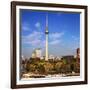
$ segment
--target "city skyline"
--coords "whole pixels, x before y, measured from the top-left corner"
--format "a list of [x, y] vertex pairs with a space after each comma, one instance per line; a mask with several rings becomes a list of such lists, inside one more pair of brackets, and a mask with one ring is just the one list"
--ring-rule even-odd
[[80, 47], [80, 14], [78, 13], [71, 13], [59, 12], [55, 12], [39, 11], [25, 10], [21, 9], [23, 10], [20, 10], [21, 20], [21, 55], [25, 57], [31, 57], [31, 55], [34, 49], [39, 48], [43, 49], [42, 50], [42, 55], [45, 56], [45, 38], [46, 22], [46, 14], [48, 14], [48, 25], [49, 37], [48, 35], [49, 39], [48, 43], [49, 49], [48, 47], [49, 51], [48, 49], [49, 53], [49, 55], [59, 56], [70, 55], [75, 55], [75, 50]]

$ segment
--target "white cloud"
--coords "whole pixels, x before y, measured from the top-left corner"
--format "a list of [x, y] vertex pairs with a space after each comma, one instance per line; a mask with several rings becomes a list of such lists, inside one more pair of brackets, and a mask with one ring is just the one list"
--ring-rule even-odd
[[25, 21], [22, 25], [22, 30], [26, 31], [30, 30], [30, 25], [26, 22]]
[[43, 33], [41, 32], [33, 31], [35, 32], [33, 32], [27, 36], [26, 37], [27, 39], [32, 40], [35, 38], [39, 38], [37, 39], [41, 38], [41, 37]]
[[57, 32], [53, 33], [52, 33], [49, 35], [50, 39], [49, 37], [50, 41], [50, 45], [56, 45], [60, 43], [61, 41], [61, 39], [64, 34], [64, 32], [59, 33]]
[[49, 35], [50, 39], [55, 39], [53, 40], [60, 38], [64, 35], [64, 32], [58, 33], [57, 31], [56, 33], [52, 33]]
[[54, 40], [50, 42], [50, 45], [56, 45], [60, 43], [60, 40]]
[[40, 26], [40, 22], [36, 22], [38, 23], [35, 23], [35, 27], [38, 28], [40, 28], [41, 24]]
[[72, 36], [72, 39], [75, 41], [79, 41], [79, 38], [75, 36]]
[[[23, 36], [22, 39], [23, 44], [27, 44], [33, 47], [45, 47], [45, 40], [44, 36], [45, 34], [43, 32], [35, 31], [26, 36]], [[55, 32], [57, 33], [53, 33], [49, 34], [50, 36], [49, 41], [49, 45], [56, 45], [60, 43], [61, 41], [61, 37], [65, 34], [63, 32], [59, 33]]]
[[42, 43], [41, 37], [42, 39], [43, 33], [41, 32], [37, 32], [35, 31], [30, 34], [26, 36], [23, 36], [22, 39], [24, 41], [21, 41], [25, 44], [27, 44], [35, 46], [40, 45], [41, 41]]

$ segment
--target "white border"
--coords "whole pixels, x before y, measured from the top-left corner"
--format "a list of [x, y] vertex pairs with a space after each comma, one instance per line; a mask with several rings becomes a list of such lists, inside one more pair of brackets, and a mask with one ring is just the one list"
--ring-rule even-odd
[[[16, 81], [17, 85], [28, 84], [33, 84], [42, 83], [46, 83], [61, 82], [71, 82], [80, 81], [84, 81], [84, 66], [85, 68], [84, 63], [85, 63], [84, 58], [85, 57], [84, 54], [84, 9], [80, 9], [68, 8], [58, 8], [48, 7], [44, 7], [30, 6], [16, 6], [16, 33], [17, 31], [16, 35], [16, 39], [17, 43], [16, 41], [17, 45], [16, 43], [17, 50], [16, 48], [17, 53], [16, 51], [17, 56], [16, 54], [17, 58], [16, 56], [17, 60], [16, 58], [16, 66], [17, 64], [16, 69]], [[19, 52], [20, 48], [19, 50], [20, 46], [20, 41], [19, 43], [20, 39], [19, 41], [20, 30], [19, 29], [20, 26], [19, 23], [20, 25], [19, 21], [20, 23], [19, 19], [20, 21], [19, 17], [20, 13], [19, 10], [22, 9], [28, 9], [39, 10], [43, 10], [58, 11], [63, 11], [67, 12], [65, 11], [70, 12], [81, 12], [80, 17], [80, 49], [81, 47], [80, 52], [80, 61], [81, 59], [80, 64], [80, 76], [65, 77], [55, 78], [51, 79], [51, 78], [38, 79], [28, 80], [24, 79], [26, 80], [20, 80], [19, 75], [19, 63], [20, 65], [19, 58], [19, 54], [20, 50]]]

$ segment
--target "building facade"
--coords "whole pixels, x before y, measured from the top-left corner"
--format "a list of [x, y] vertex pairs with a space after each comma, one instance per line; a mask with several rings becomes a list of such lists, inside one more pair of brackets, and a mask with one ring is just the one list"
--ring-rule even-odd
[[42, 49], [38, 48], [34, 50], [32, 54], [32, 58], [41, 58], [41, 50]]
[[78, 63], [80, 63], [80, 48], [77, 48], [76, 53], [76, 58]]

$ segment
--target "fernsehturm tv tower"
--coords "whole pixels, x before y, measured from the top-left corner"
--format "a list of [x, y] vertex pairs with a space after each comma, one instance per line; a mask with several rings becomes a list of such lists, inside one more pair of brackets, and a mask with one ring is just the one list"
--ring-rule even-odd
[[45, 32], [46, 38], [46, 46], [45, 57], [45, 61], [48, 61], [48, 33], [49, 35], [48, 28], [48, 13], [46, 16], [46, 28]]

